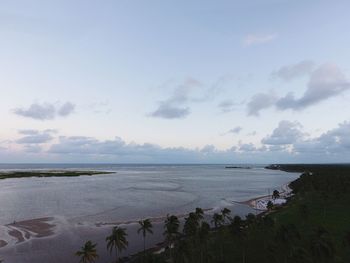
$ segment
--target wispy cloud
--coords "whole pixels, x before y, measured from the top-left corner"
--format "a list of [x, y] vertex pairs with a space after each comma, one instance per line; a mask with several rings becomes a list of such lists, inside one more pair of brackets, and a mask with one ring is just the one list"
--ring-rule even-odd
[[264, 44], [272, 41], [278, 37], [279, 36], [275, 33], [273, 34], [252, 34], [246, 35], [243, 39], [243, 45], [247, 47], [248, 46]]
[[239, 126], [238, 126], [234, 128], [229, 130], [228, 133], [239, 134], [242, 130], [243, 128]]
[[[167, 119], [179, 119], [187, 117], [191, 112], [191, 106], [195, 103], [201, 103], [214, 100], [217, 97], [222, 93], [226, 85], [234, 78], [230, 75], [223, 75], [210, 85], [206, 85], [196, 79], [192, 78], [188, 78], [179, 84], [175, 86], [171, 95], [167, 98], [158, 102], [157, 108], [152, 112], [148, 114], [148, 116]], [[222, 107], [226, 107], [226, 111], [228, 105], [222, 105]]]
[[271, 73], [271, 77], [274, 78], [278, 78], [286, 81], [290, 81], [296, 78], [303, 76], [308, 75], [313, 71], [315, 64], [313, 61], [307, 60], [303, 60], [298, 63], [284, 66], [275, 71]]
[[51, 135], [57, 132], [54, 130], [49, 129], [47, 130], [42, 131], [36, 130], [19, 130], [19, 133], [23, 135], [25, 135], [16, 141], [16, 143], [21, 144], [39, 144], [46, 143], [52, 140], [53, 140], [54, 137]]
[[235, 107], [237, 104], [231, 100], [227, 99], [229, 100], [224, 100], [219, 103], [218, 106], [218, 107], [222, 113], [227, 113], [233, 111]]

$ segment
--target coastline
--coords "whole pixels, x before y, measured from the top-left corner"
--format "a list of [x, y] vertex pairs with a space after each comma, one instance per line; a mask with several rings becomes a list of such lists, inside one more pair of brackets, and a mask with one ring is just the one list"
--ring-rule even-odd
[[[111, 257], [105, 248], [105, 237], [110, 234], [111, 228], [117, 225], [127, 229], [129, 245], [128, 249], [121, 254], [122, 257], [132, 258], [143, 250], [143, 241], [141, 236], [137, 234], [138, 224], [139, 219], [133, 219], [121, 221], [116, 221], [112, 220], [97, 222], [85, 222], [83, 218], [78, 222], [58, 216], [29, 219], [0, 226], [0, 250], [1, 256], [6, 262], [21, 263], [32, 263], [40, 261], [73, 263], [77, 261], [73, 254], [81, 247], [84, 241], [91, 240], [97, 243], [100, 258], [97, 262], [106, 262], [110, 261]], [[207, 222], [210, 222], [213, 214], [226, 207], [232, 210], [232, 216], [238, 215], [244, 217], [249, 213], [254, 213], [254, 209], [259, 214], [265, 212], [256, 208], [254, 204], [268, 197], [269, 196], [257, 196], [250, 199], [239, 202], [223, 199], [226, 202], [212, 208], [203, 209], [205, 213], [204, 217]], [[147, 237], [146, 249], [154, 253], [161, 252], [165, 247], [163, 234], [164, 230], [164, 220], [167, 218], [165, 213], [159, 216], [151, 217], [147, 216], [153, 224], [153, 228], [154, 234]], [[179, 219], [182, 226], [185, 218], [191, 211], [175, 214]], [[281, 186], [276, 186], [277, 189], [288, 187], [290, 182]], [[4, 235], [4, 228], [6, 232]]]
[[[234, 202], [246, 205], [256, 210], [265, 211], [267, 211], [267, 209], [264, 209], [260, 206], [258, 204], [263, 202], [265, 203], [269, 201], [273, 201], [272, 196], [273, 195], [266, 195], [257, 197], [244, 201], [236, 201]], [[281, 186], [282, 190], [283, 191], [279, 192], [280, 196], [280, 199], [284, 199], [290, 196], [292, 192], [292, 190], [289, 186], [290, 182], [287, 183]]]
[[[123, 252], [122, 255], [129, 258], [134, 256], [143, 250], [141, 238], [137, 233], [138, 225], [138, 220], [132, 220], [112, 222], [100, 222], [92, 224], [88, 223], [78, 223], [70, 225], [70, 223], [57, 217], [46, 217], [42, 218], [30, 219], [8, 224], [1, 227], [0, 247], [1, 251], [8, 251], [8, 253], [1, 253], [5, 255], [17, 250], [18, 246], [30, 246], [35, 243], [42, 244], [46, 239], [48, 244], [52, 243], [55, 244], [57, 240], [71, 238], [72, 232], [85, 240], [91, 239], [102, 245], [105, 237], [110, 232], [110, 228], [117, 225], [127, 229], [128, 237], [130, 246], [127, 251]], [[154, 230], [154, 235], [150, 236], [147, 245], [147, 250], [153, 253], [160, 253], [165, 247], [163, 234], [164, 222], [166, 215], [155, 217], [150, 217]], [[270, 196], [265, 195], [249, 199], [249, 200], [238, 202], [232, 202], [232, 205], [228, 207], [233, 209], [233, 215], [237, 214], [234, 209], [235, 204], [242, 205], [259, 212], [260, 215], [266, 211], [255, 207], [255, 203]], [[67, 255], [65, 258], [67, 263], [71, 262], [67, 258], [71, 258], [74, 263], [73, 253], [81, 246], [80, 240], [78, 243], [74, 237], [70, 242], [67, 241], [68, 246], [65, 250]], [[218, 208], [205, 208], [204, 211], [205, 220], [210, 222], [212, 215]], [[181, 224], [183, 224], [185, 218], [190, 212], [175, 215], [179, 218]], [[282, 189], [286, 189], [289, 183], [282, 186]], [[11, 262], [22, 262], [19, 260], [11, 260]], [[108, 260], [108, 254], [103, 257]], [[8, 232], [4, 236], [4, 229]], [[41, 249], [43, 245], [37, 245]], [[281, 194], [288, 191], [284, 190]], [[36, 261], [27, 261], [31, 263]]]

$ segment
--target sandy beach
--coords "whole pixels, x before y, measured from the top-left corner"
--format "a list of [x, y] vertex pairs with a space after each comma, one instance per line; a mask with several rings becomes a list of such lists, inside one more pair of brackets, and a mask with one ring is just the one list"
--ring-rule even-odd
[[274, 199], [273, 200], [272, 195], [266, 195], [250, 199], [246, 201], [238, 202], [236, 203], [239, 203], [247, 205], [251, 207], [256, 210], [262, 211], [266, 211], [267, 209], [266, 207], [268, 202], [270, 201], [275, 205], [280, 205], [284, 203], [285, 203], [287, 197], [288, 197], [292, 194], [292, 190], [289, 186], [289, 182], [281, 187], [282, 191], [279, 192], [280, 196], [279, 198]]

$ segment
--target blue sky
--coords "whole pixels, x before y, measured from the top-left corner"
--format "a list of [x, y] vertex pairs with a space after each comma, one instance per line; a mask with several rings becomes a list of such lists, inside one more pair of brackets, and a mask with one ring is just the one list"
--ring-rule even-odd
[[350, 162], [350, 110], [348, 103], [350, 96], [350, 37], [347, 33], [350, 23], [348, 17], [349, 1], [294, 1], [274, 0], [258, 1], [18, 1], [11, 0], [0, 3], [0, 94], [0, 154], [1, 162], [193, 162], [197, 163], [278, 162]]

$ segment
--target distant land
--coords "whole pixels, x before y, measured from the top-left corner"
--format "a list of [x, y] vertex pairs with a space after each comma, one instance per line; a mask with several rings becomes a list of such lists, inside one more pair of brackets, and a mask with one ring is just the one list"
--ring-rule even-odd
[[0, 179], [18, 178], [29, 177], [70, 177], [85, 176], [89, 176], [103, 174], [108, 174], [113, 172], [99, 171], [7, 171], [5, 172], [1, 172], [0, 175]]

